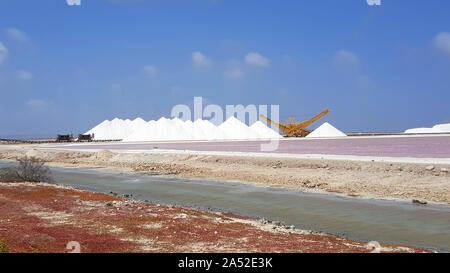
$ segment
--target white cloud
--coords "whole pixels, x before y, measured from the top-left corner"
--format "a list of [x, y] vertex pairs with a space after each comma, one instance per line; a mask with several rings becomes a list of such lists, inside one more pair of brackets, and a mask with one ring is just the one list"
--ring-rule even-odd
[[17, 79], [22, 80], [31, 80], [33, 77], [32, 73], [28, 71], [24, 70], [21, 70], [16, 73]]
[[206, 68], [210, 66], [211, 65], [211, 61], [204, 55], [200, 52], [198, 51], [193, 53], [192, 54], [192, 61], [194, 66], [200, 68]]
[[28, 40], [26, 33], [16, 28], [5, 28], [4, 30], [7, 36], [21, 43], [26, 43]]
[[237, 67], [233, 68], [231, 68], [225, 71], [224, 74], [224, 75], [226, 78], [236, 80], [242, 78], [245, 74], [243, 70]]
[[341, 50], [336, 53], [334, 57], [334, 61], [336, 65], [342, 68], [356, 68], [359, 66], [360, 62], [359, 58], [353, 53], [349, 51], [343, 50]]
[[363, 70], [361, 68], [361, 61], [357, 55], [350, 51], [344, 50], [340, 50], [335, 53], [333, 59], [334, 64], [336, 68], [343, 83], [352, 85], [357, 88], [362, 90], [375, 88], [376, 86], [375, 82], [369, 75], [363, 74]]
[[46, 105], [47, 104], [44, 100], [38, 99], [31, 99], [27, 101], [26, 102], [25, 104], [29, 107], [35, 108], [40, 107], [42, 107]]
[[0, 65], [2, 64], [7, 57], [8, 55], [8, 51], [6, 47], [4, 46], [2, 42], [0, 42]]
[[81, 4], [81, 0], [66, 0], [67, 5], [72, 6], [77, 5], [75, 6], [80, 6]]
[[261, 67], [268, 67], [269, 65], [269, 60], [258, 53], [248, 53], [245, 57], [245, 63], [249, 65]]
[[440, 32], [434, 39], [434, 46], [439, 50], [445, 52], [445, 53], [450, 55], [450, 33], [448, 32]]
[[155, 76], [157, 72], [157, 68], [155, 66], [151, 65], [146, 65], [145, 67], [144, 65], [143, 72], [146, 76], [151, 77]]

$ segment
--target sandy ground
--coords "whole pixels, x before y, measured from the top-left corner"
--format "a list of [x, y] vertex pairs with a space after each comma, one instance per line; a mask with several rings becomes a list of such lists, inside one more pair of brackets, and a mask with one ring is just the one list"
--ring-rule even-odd
[[[0, 183], [0, 252], [69, 252], [75, 250], [82, 252], [245, 252], [371, 252], [366, 242], [358, 242], [331, 235], [301, 230], [278, 223], [252, 219], [224, 213], [199, 211], [199, 210], [134, 201], [103, 194], [77, 190], [69, 187], [38, 183]], [[379, 252], [428, 252], [420, 249], [389, 245], [380, 245]]]
[[35, 149], [31, 146], [23, 145], [18, 146], [2, 145], [0, 149], [0, 160], [14, 160], [18, 157], [33, 156], [44, 159], [52, 166], [71, 167], [102, 167], [118, 169], [125, 171], [136, 171], [188, 178], [205, 178], [226, 181], [238, 181], [252, 183], [256, 185], [297, 189], [307, 191], [343, 195], [359, 198], [369, 198], [403, 200], [410, 202], [414, 199], [435, 203], [450, 204], [450, 165], [440, 165], [397, 163], [369, 162], [342, 160], [308, 159], [265, 157], [228, 156], [208, 155], [178, 154], [144, 153], [114, 153], [110, 151], [89, 152]]

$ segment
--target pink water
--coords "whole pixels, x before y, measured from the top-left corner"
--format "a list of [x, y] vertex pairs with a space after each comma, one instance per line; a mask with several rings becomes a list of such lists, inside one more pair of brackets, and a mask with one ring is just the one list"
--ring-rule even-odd
[[[432, 136], [428, 137], [397, 137], [375, 138], [354, 138], [332, 139], [307, 139], [291, 140], [293, 139], [280, 140], [278, 149], [269, 153], [304, 154], [354, 155], [361, 156], [398, 157], [433, 158], [450, 158], [450, 136]], [[105, 144], [83, 144], [67, 147], [77, 149], [104, 149], [127, 150], [148, 150], [156, 147], [160, 149], [188, 150], [197, 151], [253, 152], [261, 152], [260, 145], [269, 141], [225, 141], [223, 142], [181, 142], [163, 143], [159, 142], [147, 143], [133, 143]]]

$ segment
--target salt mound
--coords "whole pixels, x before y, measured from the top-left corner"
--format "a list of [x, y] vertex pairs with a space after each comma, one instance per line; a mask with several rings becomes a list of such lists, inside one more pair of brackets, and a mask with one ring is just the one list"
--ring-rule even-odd
[[437, 133], [450, 133], [450, 123], [446, 123], [448, 124], [438, 124], [434, 126], [431, 128], [415, 128], [406, 130], [404, 133], [411, 134], [418, 134]]
[[251, 129], [245, 124], [240, 121], [236, 118], [236, 117], [232, 116], [229, 118], [224, 122], [220, 125], [217, 127], [220, 129], [225, 133], [225, 138], [228, 139], [258, 139], [262, 137], [256, 132]]
[[99, 140], [105, 140], [122, 139], [130, 135], [133, 131], [133, 127], [131, 123], [121, 119], [116, 118], [111, 121], [106, 120], [101, 123], [84, 134], [94, 134], [94, 139]]
[[135, 119], [131, 122], [131, 126], [133, 130], [134, 131], [135, 131], [146, 124], [147, 122], [141, 118], [139, 117]]
[[221, 140], [226, 139], [226, 133], [220, 128], [209, 121], [208, 120], [204, 120], [198, 119], [193, 124], [193, 140]]
[[257, 134], [261, 136], [261, 138], [272, 138], [274, 139], [279, 138], [283, 138], [282, 136], [272, 129], [267, 126], [262, 122], [260, 121], [256, 121], [252, 126], [251, 124], [250, 129], [257, 133]]
[[125, 137], [126, 137], [132, 133], [133, 131], [132, 127], [125, 121], [121, 119], [116, 118], [112, 120], [110, 124], [111, 135], [115, 136], [114, 137], [113, 139], [122, 139]]
[[145, 122], [137, 129], [131, 134], [123, 139], [123, 141], [159, 141], [182, 140], [186, 140], [191, 138], [189, 131], [186, 127], [184, 122], [178, 119], [171, 120], [166, 118], [161, 118], [157, 121]]
[[448, 124], [438, 124], [434, 126], [433, 125], [433, 129], [441, 132], [450, 132], [450, 123], [446, 123]]
[[346, 134], [345, 134], [327, 122], [325, 122], [320, 126], [308, 135], [307, 134], [306, 138], [327, 137], [346, 137]]
[[110, 121], [109, 120], [105, 120], [84, 134], [95, 134], [94, 137], [96, 139], [105, 139], [104, 137], [108, 135], [109, 133], [107, 129], [109, 126]]
[[[123, 141], [145, 141], [145, 140], [153, 138], [156, 130], [156, 122], [153, 121], [152, 123], [149, 122], [137, 129], [129, 136], [123, 139]], [[146, 138], [145, 138], [142, 136], [146, 136]]]
[[121, 139], [124, 141], [164, 141], [187, 140], [203, 140], [248, 139], [262, 139], [283, 138], [280, 135], [259, 121], [255, 123], [250, 127], [240, 121], [233, 116], [219, 126], [215, 125], [209, 121], [200, 119], [193, 122], [189, 120], [184, 122], [178, 118], [168, 119], [163, 117], [156, 121], [154, 120], [147, 122], [141, 118], [137, 118], [132, 121], [128, 119], [124, 120], [116, 118], [111, 121], [105, 120], [90, 130], [85, 134], [94, 134], [94, 140], [110, 140]]
[[191, 139], [189, 132], [185, 126], [184, 122], [178, 119], [174, 119], [172, 120], [164, 118], [160, 118], [156, 123], [157, 133], [157, 137], [152, 140], [187, 140]]

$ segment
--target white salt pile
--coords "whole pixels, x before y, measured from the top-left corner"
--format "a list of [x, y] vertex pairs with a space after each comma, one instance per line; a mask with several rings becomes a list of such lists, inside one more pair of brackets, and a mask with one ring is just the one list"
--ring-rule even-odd
[[268, 137], [266, 138], [283, 138], [278, 133], [271, 129], [262, 122], [261, 121], [257, 121], [252, 125], [250, 127], [251, 129], [260, 135], [263, 135]]
[[[94, 139], [122, 139], [127, 136], [133, 132], [133, 123], [131, 123], [121, 119], [116, 118], [111, 121], [106, 120], [101, 123], [87, 132], [85, 134], [94, 134]], [[113, 136], [115, 138], [109, 138]]]
[[329, 137], [346, 137], [346, 134], [337, 129], [333, 126], [327, 122], [325, 122], [320, 126], [308, 135], [305, 137], [308, 138]]
[[434, 126], [431, 128], [415, 128], [406, 130], [404, 133], [411, 134], [418, 134], [437, 133], [450, 133], [450, 123], [446, 123], [448, 124], [438, 124]]
[[263, 138], [255, 131], [254, 131], [245, 124], [243, 123], [233, 116], [232, 116], [220, 125], [217, 127], [220, 129], [225, 133], [225, 138], [228, 139], [254, 139]]
[[141, 127], [145, 125], [146, 125], [147, 122], [146, 121], [139, 117], [135, 119], [131, 122], [131, 124], [132, 130], [135, 131]]
[[163, 117], [156, 121], [152, 120], [148, 122], [140, 118], [130, 121], [129, 119], [125, 120], [116, 118], [112, 121], [106, 120], [88, 131], [86, 134], [94, 134], [94, 140], [116, 140], [120, 139], [124, 141], [162, 141], [185, 140], [217, 140], [236, 139], [240, 140], [249, 139], [266, 139], [283, 138], [278, 133], [268, 127], [260, 121], [256, 122], [250, 127], [240, 121], [234, 117], [231, 117], [219, 126], [213, 124], [207, 120], [197, 120], [193, 122], [189, 120], [185, 122], [177, 118], [169, 119]]

